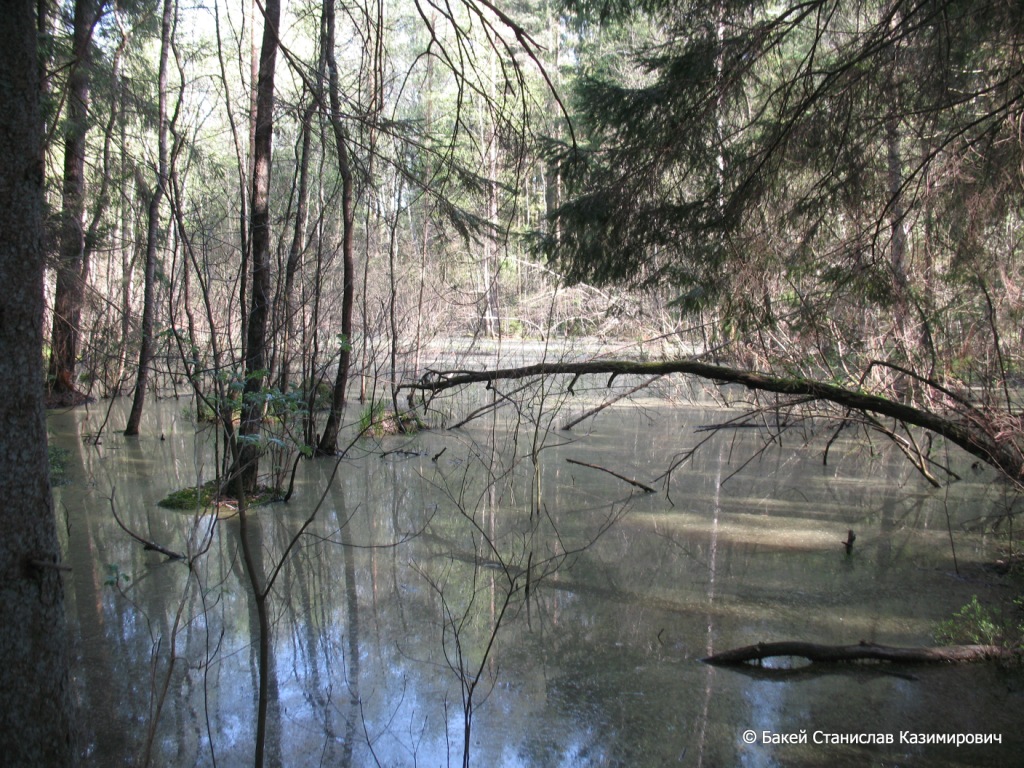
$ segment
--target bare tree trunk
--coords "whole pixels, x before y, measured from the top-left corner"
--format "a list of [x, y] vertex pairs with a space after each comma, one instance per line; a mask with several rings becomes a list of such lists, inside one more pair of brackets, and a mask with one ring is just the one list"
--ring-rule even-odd
[[[432, 197], [424, 195], [423, 200], [422, 227], [420, 234], [420, 262], [415, 324], [414, 357], [411, 374], [414, 379], [419, 377], [421, 362], [421, 350], [423, 342], [423, 322], [424, 300], [428, 251], [432, 237], [431, 218], [433, 208]], [[424, 106], [423, 123], [425, 135], [430, 136], [433, 130], [434, 57], [427, 57], [424, 84]], [[432, 179], [433, 169], [432, 157], [428, 154], [424, 154], [424, 178]], [[431, 26], [436, 19], [431, 16]]]
[[85, 258], [85, 233], [83, 221], [85, 208], [85, 161], [88, 124], [92, 34], [104, 0], [76, 0], [74, 10], [71, 66], [68, 81], [67, 109], [59, 254], [54, 302], [49, 373], [50, 387], [54, 393], [68, 395], [75, 393], [74, 381], [85, 283], [89, 265]]
[[[258, 16], [258, 0], [250, 0], [250, 107], [248, 124], [249, 130], [248, 155], [255, 189], [256, 165], [258, 124], [260, 108], [260, 89], [263, 79], [263, 55], [258, 53], [256, 41], [256, 20]], [[250, 217], [248, 238], [243, 237], [241, 255], [241, 265], [239, 273], [239, 305], [242, 309], [241, 314], [241, 355], [247, 359], [247, 348], [249, 337], [249, 316], [245, 308], [249, 305], [248, 284], [250, 269], [250, 260], [256, 247], [255, 236], [252, 230], [255, 225], [251, 212], [255, 210], [257, 203], [254, 198], [255, 190], [249, 202], [250, 208]], [[264, 28], [263, 53], [265, 54], [267, 16], [269, 9], [264, 12]], [[253, 264], [252, 269], [255, 274], [256, 268]]]
[[[309, 167], [313, 128], [313, 118], [321, 101], [318, 94], [310, 94], [310, 102], [303, 111], [296, 196], [295, 227], [293, 237], [285, 267], [282, 308], [284, 333], [281, 347], [279, 385], [281, 392], [286, 393], [290, 385], [291, 363], [296, 334], [295, 282], [306, 246], [309, 190]], [[326, 68], [326, 52], [321, 44], [317, 65], [317, 82], [323, 82]]]
[[[891, 238], [890, 245], [890, 263], [894, 300], [894, 320], [899, 343], [904, 345], [908, 343], [906, 328], [909, 310], [908, 283], [906, 264], [907, 239], [904, 219], [906, 215], [902, 197], [903, 172], [900, 148], [900, 135], [898, 117], [893, 113], [886, 120], [887, 169], [889, 196]], [[911, 350], [906, 348], [906, 353], [909, 357]]]
[[[102, 130], [103, 145], [101, 153], [102, 160], [98, 169], [100, 180], [89, 224], [84, 235], [83, 264], [90, 264], [98, 245], [103, 241], [102, 230], [107, 221], [107, 213], [112, 197], [111, 189], [115, 186], [117, 178], [114, 172], [113, 148], [119, 135], [123, 136], [125, 122], [122, 113], [124, 102], [122, 91], [122, 61], [131, 36], [114, 10], [113, 15], [121, 37], [112, 57], [109, 77], [114, 84], [115, 95], [111, 99], [108, 114]], [[106, 344], [94, 354], [88, 373], [92, 379], [103, 383], [106, 395], [120, 394], [122, 368], [121, 361], [122, 346], [118, 345], [116, 360], [111, 371], [111, 356], [114, 351]], [[113, 324], [113, 314], [117, 308], [114, 300], [103, 303], [103, 310], [88, 335], [95, 339], [99, 327], [101, 336], [107, 336]], [[108, 283], [98, 290], [103, 296], [113, 295], [112, 279], [115, 248], [109, 248], [107, 252], [106, 278]], [[117, 166], [123, 168], [124, 151]], [[101, 364], [103, 371], [97, 371]]]
[[257, 487], [259, 457], [261, 450], [257, 443], [262, 424], [263, 404], [257, 396], [264, 384], [266, 362], [268, 313], [270, 306], [270, 232], [269, 199], [272, 153], [274, 94], [274, 80], [280, 12], [280, 0], [266, 0], [264, 19], [264, 30], [258, 75], [251, 205], [252, 277], [245, 352], [245, 379], [241, 420], [239, 434], [242, 440], [233, 474], [239, 480], [243, 494], [251, 492]]
[[0, 509], [0, 753], [5, 765], [77, 765], [73, 731], [60, 554], [48, 475], [47, 436], [42, 397], [44, 389], [42, 360], [44, 244], [42, 240], [44, 175], [35, 7], [33, 0], [5, 3], [0, 33], [0, 156], [5, 160], [0, 175], [0, 389], [4, 394], [0, 410], [0, 496], [5, 501]]
[[[316, 409], [322, 373], [319, 368], [320, 346], [320, 312], [322, 296], [322, 288], [325, 270], [325, 243], [324, 190], [323, 185], [318, 185], [318, 210], [322, 212], [316, 219], [316, 245], [312, 283], [307, 294], [304, 286], [302, 304], [304, 308], [309, 306], [309, 314], [303, 313], [302, 345], [306, 353], [303, 358], [303, 379], [309, 383], [306, 389], [307, 403], [303, 426], [303, 438], [306, 445], [313, 446], [318, 443], [314, 413]], [[319, 176], [323, 175], [324, 154], [321, 154], [318, 166]]]
[[342, 203], [343, 231], [342, 254], [343, 263], [342, 340], [337, 373], [333, 391], [332, 406], [317, 449], [319, 454], [333, 454], [336, 450], [342, 415], [346, 402], [346, 392], [351, 362], [352, 320], [354, 301], [354, 181], [347, 143], [348, 138], [341, 114], [339, 89], [338, 68], [334, 52], [335, 38], [335, 0], [327, 0], [324, 4], [324, 17], [326, 21], [326, 39], [324, 43], [329, 73], [330, 116], [338, 157], [339, 172], [342, 180]]
[[[119, 307], [120, 313], [118, 355], [114, 395], [122, 394], [123, 378], [128, 362], [135, 260], [135, 227], [134, 204], [127, 189], [118, 196], [118, 229], [116, 237], [120, 253], [121, 267], [120, 296]], [[119, 89], [119, 111], [121, 118], [119, 128], [120, 145], [119, 150], [119, 170], [122, 178], [127, 179], [130, 174], [131, 161], [128, 147], [125, 114], [125, 89]]]
[[[484, 251], [482, 259], [483, 304], [482, 313], [482, 332], [489, 337], [499, 335], [501, 331], [498, 303], [498, 285], [500, 266], [496, 257], [497, 251], [496, 238], [488, 236], [484, 241]], [[495, 117], [485, 110], [484, 119], [488, 122], [484, 139], [485, 162], [487, 170], [488, 189], [487, 196], [487, 219], [493, 229], [498, 229], [498, 194], [497, 127]], [[496, 77], [494, 52], [490, 50], [489, 55], [492, 85]], [[494, 98], [493, 93], [489, 95], [488, 102]]]
[[[251, 155], [252, 145], [252, 129], [255, 123], [255, 93], [250, 94], [249, 127], [247, 149], [243, 148], [233, 110], [233, 102], [227, 76], [220, 22], [219, 2], [214, 2], [214, 16], [219, 73], [225, 100], [225, 110], [230, 130], [236, 161], [239, 200], [238, 213], [239, 248], [241, 255], [241, 263], [239, 279], [239, 301], [238, 305], [241, 309], [241, 333], [244, 340], [247, 331], [246, 296], [246, 288], [248, 261], [251, 245], [249, 226], [248, 159]], [[257, 65], [257, 55], [253, 41], [250, 54], [251, 70], [251, 82], [254, 88], [258, 76]]]
[[[892, 68], [885, 73], [884, 82], [889, 111], [885, 119], [886, 169], [887, 189], [889, 197], [887, 205], [890, 231], [889, 260], [893, 298], [893, 319], [896, 342], [902, 349], [907, 361], [911, 360], [913, 351], [907, 329], [910, 301], [908, 276], [906, 263], [907, 253], [906, 212], [903, 187], [904, 176], [901, 146], [900, 111], [905, 106], [900, 103], [900, 86], [897, 73], [903, 53], [898, 43], [893, 50]], [[894, 30], [903, 23], [903, 13], [894, 6], [891, 23]]]
[[[370, 63], [367, 90], [367, 99], [370, 105], [366, 121], [367, 125], [362, 142], [367, 148], [366, 178], [375, 179], [375, 166], [380, 119], [384, 108], [384, 12], [382, 0], [376, 0], [373, 6], [373, 20], [370, 22], [370, 7], [366, 11], [368, 26], [364, 55]], [[383, 215], [379, 192], [372, 183], [367, 189], [365, 224], [365, 240], [361, 299], [362, 341], [360, 360], [360, 385], [359, 402], [365, 402], [369, 362], [369, 320], [368, 316], [369, 276], [371, 253], [379, 256], [381, 249], [379, 225]]]
[[291, 358], [296, 332], [295, 323], [294, 290], [295, 277], [298, 272], [306, 242], [306, 221], [308, 214], [308, 174], [312, 127], [312, 117], [315, 110], [315, 101], [304, 110], [301, 131], [301, 145], [299, 153], [299, 161], [294, 233], [285, 267], [281, 306], [283, 333], [280, 358], [279, 388], [283, 394], [288, 390], [290, 383]]
[[155, 313], [156, 307], [155, 288], [157, 255], [160, 233], [160, 206], [165, 195], [168, 175], [167, 74], [172, 28], [172, 0], [164, 0], [161, 25], [161, 45], [158, 75], [158, 163], [156, 183], [150, 198], [147, 214], [147, 233], [140, 349], [133, 402], [124, 432], [125, 436], [137, 436], [144, 406], [145, 393], [149, 378], [149, 369], [153, 357]]

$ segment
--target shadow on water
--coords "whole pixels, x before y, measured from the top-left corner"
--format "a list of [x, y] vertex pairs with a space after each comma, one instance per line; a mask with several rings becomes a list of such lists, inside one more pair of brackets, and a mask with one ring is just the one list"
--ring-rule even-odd
[[[797, 639], [825, 643], [931, 644], [935, 626], [973, 598], [992, 604], [1015, 594], [1015, 582], [974, 565], [992, 559], [998, 541], [958, 526], [1003, 504], [1000, 488], [983, 476], [934, 492], [896, 459], [870, 455], [854, 442], [833, 444], [828, 467], [802, 443], [766, 451], [737, 475], [734, 470], [760, 447], [756, 430], [720, 435], [673, 474], [669, 493], [639, 494], [616, 477], [564, 461], [568, 457], [649, 481], [695, 441], [694, 428], [711, 419], [703, 411], [650, 404], [643, 410], [613, 407], [570, 442], [550, 441], [533, 466], [526, 439], [504, 421], [359, 444], [329, 486], [325, 462], [302, 462], [292, 502], [252, 509], [248, 534], [263, 577], [287, 556], [269, 600], [271, 638], [267, 765], [446, 765], [462, 761], [464, 692], [452, 660], [482, 672], [472, 705], [472, 764], [513, 766], [662, 765], [724, 766], [863, 765], [1019, 765], [1024, 679], [1020, 671], [993, 666], [718, 670], [699, 663], [708, 653], [762, 641]], [[158, 508], [165, 493], [211, 478], [215, 460], [208, 435], [197, 436], [175, 400], [154, 405], [136, 442], [111, 433], [96, 447], [82, 440], [104, 417], [105, 405], [50, 414], [51, 443], [71, 450], [67, 485], [54, 489], [69, 565], [68, 602], [75, 633], [73, 680], [81, 709], [88, 765], [136, 765], [153, 725], [152, 765], [251, 765], [256, 713], [258, 620], [241, 558], [238, 521]], [[189, 567], [143, 550], [117, 527], [109, 510], [112, 494], [124, 523], [154, 542], [189, 552], [212, 527], [211, 547]], [[1002, 744], [953, 746], [915, 743], [919, 735], [996, 734]], [[323, 494], [317, 519], [291, 550], [288, 545]], [[844, 736], [844, 743], [814, 743], [815, 734]], [[842, 542], [851, 528], [858, 538], [849, 557]], [[492, 630], [510, 589], [513, 607]], [[954, 566], [948, 531], [953, 528], [960, 573]], [[879, 734], [881, 743], [858, 742], [859, 734]]]

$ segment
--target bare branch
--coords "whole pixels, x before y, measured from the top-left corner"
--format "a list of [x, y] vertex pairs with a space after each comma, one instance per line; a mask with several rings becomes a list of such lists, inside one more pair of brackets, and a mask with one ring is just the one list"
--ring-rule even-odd
[[600, 466], [572, 459], [567, 457], [566, 461], [571, 464], [577, 465], [599, 470], [641, 489], [646, 493], [655, 493], [655, 489], [643, 483], [624, 476], [616, 472]]

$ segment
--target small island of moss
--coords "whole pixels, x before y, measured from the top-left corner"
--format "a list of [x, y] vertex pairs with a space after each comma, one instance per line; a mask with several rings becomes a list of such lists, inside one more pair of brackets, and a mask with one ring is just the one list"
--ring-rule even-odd
[[[224, 507], [233, 510], [237, 510], [237, 499], [223, 489], [219, 480], [211, 480], [198, 487], [194, 486], [174, 491], [158, 502], [158, 506], [168, 509], [187, 511]], [[247, 498], [247, 506], [251, 507], [268, 504], [279, 500], [284, 496], [279, 489], [263, 486]]]

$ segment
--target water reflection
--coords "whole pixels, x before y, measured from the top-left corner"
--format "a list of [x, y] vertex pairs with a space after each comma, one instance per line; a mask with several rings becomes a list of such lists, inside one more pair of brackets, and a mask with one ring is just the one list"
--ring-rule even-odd
[[[800, 444], [765, 451], [738, 473], [734, 471], [762, 447], [753, 429], [719, 436], [673, 473], [669, 494], [642, 495], [613, 476], [564, 461], [575, 458], [648, 481], [666, 469], [674, 453], [695, 443], [694, 426], [721, 418], [652, 404], [644, 410], [610, 408], [580, 436], [546, 431], [546, 421], [502, 414], [457, 430], [363, 444], [334, 471], [330, 462], [303, 462], [292, 502], [251, 510], [247, 530], [261, 584], [281, 567], [269, 596], [268, 765], [449, 765], [462, 761], [468, 680], [475, 679], [470, 744], [473, 765], [632, 765], [856, 765], [882, 760], [901, 765], [1016, 765], [1021, 745], [1016, 722], [1024, 684], [1019, 673], [988, 667], [838, 672], [777, 679], [706, 667], [698, 659], [714, 651], [764, 640], [805, 639], [826, 643], [929, 644], [934, 626], [977, 594], [982, 602], [1007, 592], [1007, 582], [974, 566], [991, 555], [993, 542], [958, 527], [1001, 505], [998, 489], [980, 477], [934, 492], [898, 461], [869, 456], [853, 442], [833, 444], [828, 467]], [[154, 407], [138, 441], [107, 433], [98, 447], [85, 444], [105, 415], [104, 407], [50, 414], [52, 443], [71, 449], [70, 484], [55, 491], [72, 576], [67, 586], [75, 634], [75, 679], [91, 765], [137, 765], [150, 749], [154, 765], [251, 765], [257, 706], [260, 623], [241, 550], [239, 520], [163, 510], [155, 505], [167, 492], [213, 477], [212, 435], [198, 437], [175, 400]], [[741, 737], [745, 729], [782, 733], [819, 730], [836, 733], [1000, 733], [1002, 747], [747, 745]], [[190, 567], [145, 550], [117, 527], [110, 510], [111, 497], [127, 527], [172, 549], [199, 555]], [[318, 516], [293, 547], [293, 538], [319, 503]], [[953, 525], [960, 574], [955, 572], [947, 524]], [[841, 543], [850, 527], [858, 532], [850, 557]]]

